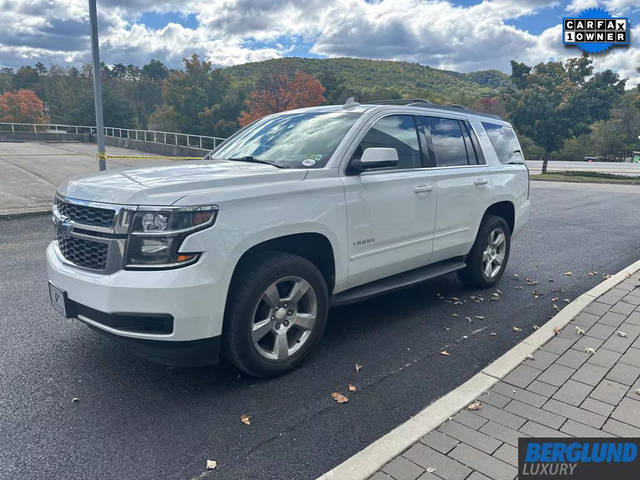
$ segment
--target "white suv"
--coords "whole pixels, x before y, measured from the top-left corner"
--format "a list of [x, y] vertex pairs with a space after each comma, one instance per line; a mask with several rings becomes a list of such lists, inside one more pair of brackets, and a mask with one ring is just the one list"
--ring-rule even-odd
[[444, 107], [417, 100], [317, 107], [284, 112], [262, 118], [236, 133], [202, 161], [105, 172], [69, 180], [58, 189], [52, 214], [58, 237], [47, 248], [51, 302], [66, 318], [76, 318], [99, 331], [120, 339], [150, 359], [177, 366], [216, 363], [220, 354], [246, 372], [263, 377], [279, 375], [297, 367], [320, 342], [330, 306], [353, 302], [455, 271], [464, 282], [487, 288], [499, 281], [509, 258], [510, 242], [526, 222], [530, 210], [528, 173], [514, 129], [498, 117], [472, 112], [458, 106]]

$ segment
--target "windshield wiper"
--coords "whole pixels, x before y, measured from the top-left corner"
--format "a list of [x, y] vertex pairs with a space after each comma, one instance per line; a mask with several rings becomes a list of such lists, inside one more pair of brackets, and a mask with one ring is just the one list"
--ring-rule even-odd
[[251, 163], [257, 163], [266, 164], [274, 166], [278, 168], [289, 168], [288, 166], [272, 161], [261, 159], [256, 158], [252, 156], [246, 156], [242, 157], [228, 158], [228, 160], [235, 161], [239, 161]]

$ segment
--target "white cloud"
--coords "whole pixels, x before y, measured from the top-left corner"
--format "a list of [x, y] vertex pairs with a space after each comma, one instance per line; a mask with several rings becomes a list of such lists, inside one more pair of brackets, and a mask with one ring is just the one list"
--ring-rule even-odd
[[[496, 68], [509, 73], [511, 58], [531, 64], [552, 59], [561, 60], [580, 53], [577, 49], [565, 48], [561, 43], [559, 26], [552, 26], [537, 36], [508, 24], [509, 20], [523, 17], [532, 18], [542, 9], [558, 5], [557, 0], [485, 0], [471, 6], [458, 6], [447, 0], [312, 0], [185, 0], [179, 4], [166, 0], [99, 0], [99, 19], [102, 59], [108, 63], [142, 64], [153, 58], [159, 58], [172, 66], [180, 66], [182, 58], [195, 52], [221, 66], [280, 57], [291, 51], [297, 42], [309, 45], [311, 53], [326, 56], [343, 56], [404, 60], [452, 70], [463, 71]], [[89, 60], [88, 20], [86, 0], [0, 0], [3, 21], [0, 25], [0, 65], [16, 66], [28, 63], [78, 64]], [[638, 81], [635, 65], [640, 65], [638, 46], [627, 49], [617, 49], [595, 59], [597, 68], [611, 68]], [[154, 30], [140, 23], [141, 13], [152, 11], [195, 15], [198, 27], [188, 28], [175, 22]], [[604, 4], [613, 12], [632, 11], [638, 0], [605, 0]], [[564, 7], [568, 12], [594, 5], [594, 0], [573, 0]], [[638, 38], [640, 32], [634, 31], [633, 38]]]
[[612, 14], [621, 15], [640, 8], [637, 0], [572, 0], [566, 8], [567, 12], [572, 13], [578, 13], [586, 9], [597, 7], [603, 8]]

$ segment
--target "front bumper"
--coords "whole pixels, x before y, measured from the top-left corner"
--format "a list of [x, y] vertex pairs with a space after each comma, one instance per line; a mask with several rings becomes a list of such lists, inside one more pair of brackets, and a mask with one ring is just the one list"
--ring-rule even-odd
[[[171, 270], [141, 271], [120, 270], [107, 275], [93, 272], [75, 267], [64, 260], [57, 245], [57, 241], [52, 241], [46, 251], [48, 278], [55, 286], [66, 292], [72, 307], [72, 315], [95, 329], [124, 339], [150, 341], [166, 343], [197, 341], [221, 336], [228, 281], [219, 265], [224, 264], [225, 256], [223, 252], [204, 253], [197, 263], [183, 268]], [[126, 319], [135, 318], [137, 314], [141, 317], [172, 320], [170, 329], [166, 322], [161, 329], [131, 329]]]

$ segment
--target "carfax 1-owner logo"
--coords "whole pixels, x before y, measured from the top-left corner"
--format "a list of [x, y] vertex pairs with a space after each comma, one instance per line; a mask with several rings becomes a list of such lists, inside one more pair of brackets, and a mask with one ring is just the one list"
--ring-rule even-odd
[[561, 478], [573, 480], [601, 480], [606, 478], [613, 480], [637, 480], [640, 476], [640, 460], [639, 456], [640, 444], [640, 438], [518, 438], [518, 480], [556, 480]]
[[630, 30], [628, 18], [612, 17], [609, 13], [602, 9], [598, 8], [593, 8], [584, 11], [576, 17], [567, 17], [563, 18], [563, 44], [570, 46], [577, 46], [585, 52], [593, 54], [604, 52], [614, 46], [622, 46], [629, 45], [630, 41], [629, 34]]

